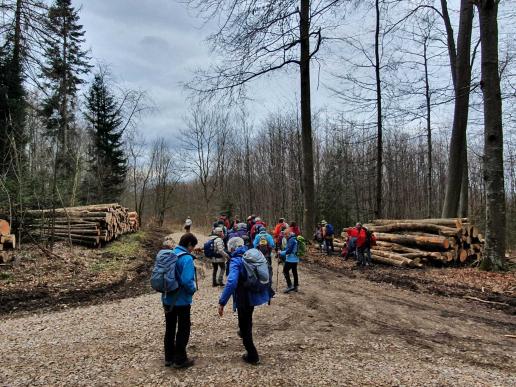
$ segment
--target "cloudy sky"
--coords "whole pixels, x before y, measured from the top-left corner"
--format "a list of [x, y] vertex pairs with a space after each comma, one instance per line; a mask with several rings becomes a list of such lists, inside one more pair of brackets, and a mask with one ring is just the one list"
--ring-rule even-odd
[[[212, 55], [204, 40], [209, 32], [209, 27], [205, 26], [185, 6], [174, 0], [74, 0], [74, 5], [83, 7], [80, 14], [86, 33], [87, 45], [95, 62], [108, 64], [111, 68], [114, 76], [119, 83], [127, 87], [146, 90], [154, 103], [157, 110], [143, 119], [141, 129], [151, 138], [157, 135], [172, 136], [183, 127], [182, 120], [188, 108], [181, 84], [191, 78], [193, 69], [207, 66]], [[298, 80], [293, 72], [279, 74], [253, 83], [252, 88], [254, 100], [249, 107], [258, 124], [267, 111], [295, 106], [298, 94]], [[326, 91], [314, 89], [314, 106], [320, 104], [318, 100]]]

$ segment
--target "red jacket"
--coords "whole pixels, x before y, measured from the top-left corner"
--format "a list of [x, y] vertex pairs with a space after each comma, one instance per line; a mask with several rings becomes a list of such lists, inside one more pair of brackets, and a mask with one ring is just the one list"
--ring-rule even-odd
[[363, 247], [366, 241], [366, 232], [364, 228], [361, 228], [360, 231], [355, 227], [351, 228], [350, 227], [347, 231], [348, 236], [352, 238], [357, 238], [357, 242], [356, 246], [360, 248]]
[[252, 227], [250, 231], [251, 240], [254, 240], [254, 238], [256, 234], [256, 229], [259, 225], [260, 226], [266, 227], [266, 223], [262, 221], [257, 221]]
[[274, 238], [276, 243], [280, 242], [280, 240], [282, 229], [284, 226], [286, 229], [287, 224], [285, 223], [278, 223], [275, 227], [273, 234]]
[[299, 226], [296, 225], [295, 227], [290, 227], [290, 230], [297, 236], [301, 235], [301, 232]]

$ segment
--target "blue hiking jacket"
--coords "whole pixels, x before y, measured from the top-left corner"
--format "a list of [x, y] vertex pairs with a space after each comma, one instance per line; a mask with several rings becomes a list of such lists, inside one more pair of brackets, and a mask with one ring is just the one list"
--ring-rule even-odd
[[298, 255], [297, 257], [298, 246], [298, 242], [296, 238], [295, 234], [291, 234], [291, 235], [288, 239], [286, 249], [280, 252], [281, 257], [286, 258], [285, 261], [291, 263], [297, 263], [300, 261]]
[[265, 235], [266, 238], [269, 246], [273, 249], [275, 248], [275, 243], [272, 236], [270, 234], [266, 233], [260, 233], [258, 234], [257, 234], [253, 242], [253, 246], [256, 248], [258, 247], [259, 243], [261, 237]]
[[270, 290], [267, 288], [260, 292], [250, 292], [243, 287], [243, 283], [247, 276], [242, 257], [247, 250], [245, 246], [237, 249], [231, 256], [229, 263], [230, 268], [225, 287], [219, 299], [219, 304], [225, 306], [228, 302], [231, 296], [233, 296], [233, 311], [240, 307], [251, 306], [257, 306], [265, 304], [269, 302], [271, 298]]
[[178, 260], [176, 264], [176, 274], [180, 287], [178, 293], [168, 294], [162, 294], [162, 303], [165, 305], [186, 306], [192, 304], [192, 295], [196, 292], [195, 275], [195, 269], [193, 260], [193, 256], [189, 253], [187, 249], [181, 246], [177, 246], [174, 250], [175, 255], [184, 254]]

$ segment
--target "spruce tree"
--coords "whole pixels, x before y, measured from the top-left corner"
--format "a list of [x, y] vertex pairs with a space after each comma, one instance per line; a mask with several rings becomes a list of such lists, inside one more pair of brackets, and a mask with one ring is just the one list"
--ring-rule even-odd
[[[63, 183], [72, 178], [75, 171], [75, 157], [73, 144], [77, 134], [75, 115], [77, 103], [77, 93], [80, 85], [84, 83], [82, 76], [89, 72], [91, 67], [88, 62], [89, 58], [86, 51], [81, 47], [85, 40], [83, 26], [79, 24], [79, 13], [72, 5], [70, 0], [56, 0], [49, 10], [45, 28], [48, 35], [45, 39], [44, 46], [45, 63], [42, 68], [42, 74], [45, 79], [46, 96], [42, 108], [42, 115], [44, 119], [48, 135], [55, 140], [56, 148], [56, 166], [59, 166], [56, 178]], [[65, 184], [63, 195], [67, 195], [67, 188]]]
[[85, 182], [87, 186], [84, 190], [87, 194], [87, 202], [108, 202], [117, 201], [122, 191], [127, 171], [127, 159], [123, 149], [123, 119], [120, 106], [106, 79], [105, 71], [100, 70], [95, 76], [87, 97], [85, 118], [88, 123], [88, 128], [91, 140], [89, 151], [89, 172]]
[[13, 19], [12, 23], [14, 27], [7, 32], [5, 41], [1, 42], [0, 54], [0, 169], [5, 172], [6, 170], [10, 176], [16, 164], [22, 162], [24, 148], [26, 144], [25, 125], [25, 115], [26, 107], [23, 71], [23, 67], [22, 62], [24, 53], [22, 47], [21, 4], [21, 0], [18, 0], [14, 5]]

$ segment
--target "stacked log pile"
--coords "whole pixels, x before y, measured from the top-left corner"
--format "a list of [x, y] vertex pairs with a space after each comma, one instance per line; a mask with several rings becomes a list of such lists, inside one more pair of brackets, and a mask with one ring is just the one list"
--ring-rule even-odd
[[10, 225], [8, 221], [0, 219], [0, 263], [5, 263], [10, 261], [11, 257], [7, 252], [8, 249], [12, 249], [16, 248], [16, 239], [15, 235], [11, 233]]
[[447, 219], [382, 220], [376, 220], [364, 226], [375, 234], [378, 243], [371, 250], [373, 260], [384, 263], [399, 266], [419, 267], [423, 264], [454, 265], [454, 266], [471, 264], [482, 259], [484, 240], [478, 229], [465, 218]]
[[34, 237], [45, 239], [66, 240], [76, 244], [90, 245], [95, 247], [113, 240], [124, 234], [137, 231], [139, 227], [138, 214], [130, 215], [129, 210], [116, 203], [63, 208], [27, 211], [26, 215], [27, 219], [25, 222], [27, 231]]

